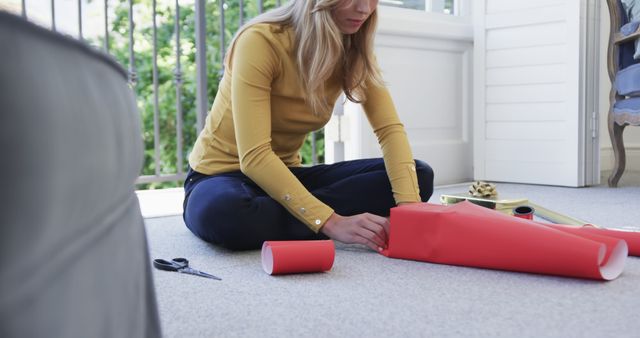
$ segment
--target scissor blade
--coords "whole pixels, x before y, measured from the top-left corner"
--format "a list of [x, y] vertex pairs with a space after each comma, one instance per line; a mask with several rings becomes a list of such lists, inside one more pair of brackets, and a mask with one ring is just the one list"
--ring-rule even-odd
[[182, 273], [190, 274], [207, 278], [219, 280], [223, 280], [222, 279], [216, 276], [191, 268], [188, 267], [186, 268], [178, 270]]

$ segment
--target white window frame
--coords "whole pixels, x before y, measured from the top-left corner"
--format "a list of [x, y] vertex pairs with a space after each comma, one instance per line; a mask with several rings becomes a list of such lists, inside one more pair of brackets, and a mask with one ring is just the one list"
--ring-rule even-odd
[[[470, 12], [467, 10], [471, 7], [470, 4], [470, 0], [453, 0], [453, 13], [447, 14], [439, 12], [433, 12], [434, 2], [435, 0], [425, 0], [425, 10], [421, 11], [407, 8], [397, 7], [386, 5], [382, 2], [378, 3], [383, 7], [396, 8], [411, 11], [433, 13], [431, 14], [450, 16], [463, 16], [470, 15]], [[443, 0], [436, 0], [439, 1], [445, 1]]]
[[391, 33], [400, 35], [405, 34], [411, 36], [427, 36], [447, 39], [462, 40], [473, 39], [473, 31], [470, 25], [472, 24], [471, 0], [455, 0], [460, 12], [460, 15], [452, 15], [441, 13], [436, 13], [411, 9], [388, 6], [378, 6], [378, 14], [381, 20], [378, 24], [378, 33]]

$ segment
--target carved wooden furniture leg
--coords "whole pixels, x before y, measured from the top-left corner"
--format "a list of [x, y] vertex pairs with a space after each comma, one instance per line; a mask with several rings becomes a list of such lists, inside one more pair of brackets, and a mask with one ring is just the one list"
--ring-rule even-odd
[[624, 171], [626, 163], [626, 158], [624, 145], [623, 140], [623, 131], [626, 125], [620, 125], [613, 121], [609, 121], [609, 132], [613, 148], [615, 161], [613, 170], [609, 177], [608, 182], [609, 187], [617, 187], [618, 182], [622, 175]]

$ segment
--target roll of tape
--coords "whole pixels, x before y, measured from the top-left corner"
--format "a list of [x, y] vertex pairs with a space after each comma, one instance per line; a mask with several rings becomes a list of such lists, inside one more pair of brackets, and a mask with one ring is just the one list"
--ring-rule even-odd
[[533, 220], [533, 216], [535, 211], [533, 207], [526, 205], [520, 205], [522, 206], [515, 207], [513, 210], [513, 215], [517, 217], [526, 219], [531, 220]]

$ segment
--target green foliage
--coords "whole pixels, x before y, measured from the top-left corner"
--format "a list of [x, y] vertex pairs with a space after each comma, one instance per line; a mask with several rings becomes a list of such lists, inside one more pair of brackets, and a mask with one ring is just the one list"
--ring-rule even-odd
[[[155, 98], [153, 76], [153, 23], [152, 0], [134, 0], [133, 12], [135, 25], [133, 35], [134, 44], [135, 68], [137, 79], [134, 88], [141, 117], [145, 150], [142, 175], [167, 174], [177, 173], [179, 166], [183, 172], [187, 170], [187, 157], [197, 137], [196, 97], [195, 28], [195, 6], [191, 3], [179, 6], [180, 37], [179, 41], [181, 53], [179, 61], [182, 82], [176, 87], [175, 73], [177, 69], [175, 17], [175, 0], [158, 0], [156, 8], [156, 23], [158, 88], [157, 92], [158, 108], [158, 124], [154, 123]], [[218, 0], [208, 0], [206, 6], [207, 102], [212, 103], [217, 91], [222, 69], [220, 39], [220, 13]], [[128, 0], [111, 1], [115, 13], [110, 24], [109, 51], [126, 69], [130, 69], [129, 54], [129, 9]], [[223, 32], [226, 48], [239, 26], [239, 0], [226, 0], [224, 14], [225, 26]], [[258, 14], [258, 1], [244, 0], [244, 21]], [[139, 189], [150, 189], [182, 186], [181, 180], [140, 185]], [[311, 145], [309, 136], [301, 151], [303, 163], [311, 163]], [[318, 161], [323, 163], [324, 153], [324, 138], [322, 132], [317, 132]], [[154, 134], [155, 127], [159, 130], [158, 153], [159, 165], [156, 169], [155, 160], [156, 156]], [[276, 4], [276, 0], [264, 0], [264, 11], [273, 8]], [[179, 162], [177, 141], [180, 132], [183, 142], [180, 148], [182, 154]], [[182, 113], [182, 127], [177, 130], [177, 111]], [[95, 46], [103, 46], [103, 39], [97, 39]], [[177, 87], [179, 91], [179, 104], [177, 98]]]
[[[313, 137], [310, 133], [305, 141], [301, 150], [302, 163], [309, 164], [313, 163], [312, 152]], [[315, 142], [316, 146], [317, 163], [324, 163], [324, 135], [323, 131], [321, 131], [316, 133], [316, 138]]]

